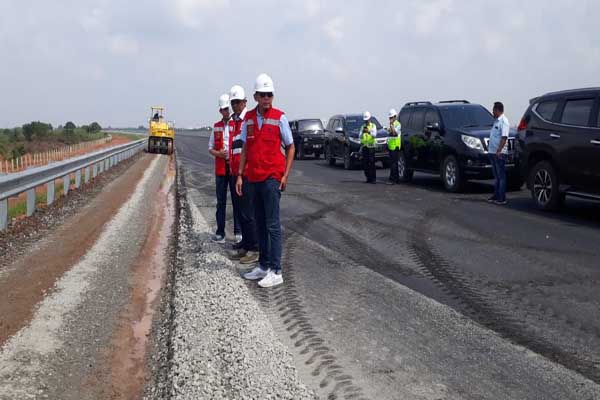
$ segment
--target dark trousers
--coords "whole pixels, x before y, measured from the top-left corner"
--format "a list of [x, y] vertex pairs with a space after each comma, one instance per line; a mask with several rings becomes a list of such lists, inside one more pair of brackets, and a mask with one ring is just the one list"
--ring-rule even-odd
[[[217, 203], [216, 212], [217, 230], [215, 234], [225, 236], [225, 223], [226, 217], [227, 195], [227, 188], [229, 187], [231, 198], [233, 199], [235, 192], [235, 183], [230, 179], [229, 166], [227, 163], [226, 172], [225, 176], [216, 176], [216, 193]], [[234, 209], [234, 234], [237, 234], [241, 233], [241, 224], [239, 218], [236, 217]]]
[[494, 189], [494, 198], [499, 201], [505, 201], [506, 199], [505, 192], [506, 194], [506, 180], [505, 155], [502, 154], [496, 157], [496, 154], [489, 154], [490, 159], [495, 180]]
[[257, 227], [256, 224], [255, 196], [255, 190], [254, 186], [248, 182], [246, 178], [243, 178], [242, 197], [237, 196], [237, 192], [234, 196], [238, 199], [239, 204], [242, 238], [242, 246], [245, 251], [259, 251]]
[[364, 172], [367, 182], [375, 182], [376, 178], [375, 157], [375, 149], [363, 146], [362, 150], [363, 160], [363, 164]]
[[282, 238], [280, 219], [280, 201], [281, 193], [279, 188], [280, 182], [273, 178], [269, 178], [263, 182], [253, 183], [249, 184], [254, 186], [255, 196], [256, 218], [260, 256], [260, 264], [262, 268], [269, 268], [277, 272], [281, 272]]
[[390, 164], [390, 173], [389, 180], [396, 183], [399, 183], [400, 179], [399, 178], [398, 163], [399, 153], [399, 149], [394, 149], [396, 150], [389, 150]]

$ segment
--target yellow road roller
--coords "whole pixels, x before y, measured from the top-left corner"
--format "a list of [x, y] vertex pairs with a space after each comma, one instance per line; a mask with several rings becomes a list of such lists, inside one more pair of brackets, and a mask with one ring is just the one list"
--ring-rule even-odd
[[165, 121], [164, 116], [165, 108], [161, 106], [153, 106], [151, 109], [151, 116], [149, 122], [148, 152], [151, 153], [167, 154], [169, 155], [173, 153], [175, 130], [174, 123]]

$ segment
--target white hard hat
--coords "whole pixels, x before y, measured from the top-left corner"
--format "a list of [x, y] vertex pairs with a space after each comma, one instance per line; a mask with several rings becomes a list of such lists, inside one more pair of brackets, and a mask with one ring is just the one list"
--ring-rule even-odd
[[262, 73], [256, 78], [255, 85], [254, 90], [255, 88], [255, 92], [274, 92], [274, 86], [271, 77], [266, 74]]
[[365, 111], [363, 115], [363, 120], [365, 121], [369, 121], [371, 119], [371, 115], [369, 111]]
[[222, 94], [219, 98], [219, 109], [229, 108], [230, 105], [229, 96], [228, 94]]
[[396, 117], [397, 115], [397, 111], [393, 108], [389, 110], [388, 114], [388, 118]]
[[244, 88], [239, 85], [233, 85], [230, 90], [229, 97], [230, 101], [237, 100], [245, 100], [246, 98]]

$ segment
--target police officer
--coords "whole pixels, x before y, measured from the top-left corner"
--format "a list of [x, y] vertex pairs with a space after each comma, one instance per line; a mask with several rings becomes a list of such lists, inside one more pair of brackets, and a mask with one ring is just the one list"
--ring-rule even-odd
[[397, 118], [397, 114], [396, 110], [392, 108], [388, 114], [390, 124], [388, 129], [389, 133], [387, 143], [390, 160], [390, 175], [387, 184], [393, 185], [399, 183], [398, 159], [401, 146], [401, 125]]
[[283, 283], [281, 268], [282, 238], [279, 211], [281, 192], [285, 190], [293, 162], [295, 148], [288, 120], [283, 112], [273, 107], [274, 87], [272, 79], [267, 74], [260, 74], [255, 81], [254, 99], [258, 104], [256, 108], [247, 112], [242, 128], [241, 139], [244, 143], [241, 156], [236, 187], [238, 194], [242, 196], [247, 195], [243, 190], [243, 174], [247, 165], [246, 173], [249, 185], [254, 191], [260, 255], [261, 259], [258, 266], [244, 275], [244, 279], [259, 280], [258, 285], [262, 287], [272, 287]]
[[[222, 94], [219, 99], [219, 112], [221, 113], [222, 119], [214, 124], [213, 131], [209, 139], [209, 152], [215, 159], [215, 174], [217, 205], [216, 215], [217, 227], [216, 233], [213, 237], [213, 241], [220, 243], [225, 243], [225, 226], [227, 195], [228, 186], [233, 200], [235, 187], [230, 178], [229, 151], [232, 137], [229, 133], [234, 129], [233, 121], [230, 120], [230, 106], [228, 94]], [[236, 236], [241, 234], [240, 222], [234, 212], [234, 233]]]
[[[233, 246], [234, 252], [229, 256], [233, 260], [238, 260], [243, 264], [251, 264], [259, 261], [258, 241], [255, 218], [254, 195], [248, 186], [247, 175], [246, 171], [248, 166], [247, 162], [242, 177], [243, 182], [242, 189], [244, 196], [239, 196], [236, 192], [232, 194], [234, 209], [234, 213], [237, 205], [238, 213], [241, 223], [242, 235], [242, 240]], [[230, 152], [230, 162], [232, 179], [235, 185], [239, 171], [240, 159], [244, 142], [241, 139], [241, 134], [243, 121], [247, 112], [246, 106], [247, 101], [244, 89], [238, 85], [234, 85], [230, 90], [229, 96], [231, 105], [233, 112], [232, 118], [234, 126], [232, 133], [232, 144]]]
[[369, 111], [365, 111], [363, 115], [363, 120], [364, 122], [360, 129], [360, 140], [362, 148], [363, 166], [366, 179], [366, 183], [376, 184], [375, 152], [375, 138], [377, 133], [377, 129], [375, 124], [371, 122], [371, 115]]

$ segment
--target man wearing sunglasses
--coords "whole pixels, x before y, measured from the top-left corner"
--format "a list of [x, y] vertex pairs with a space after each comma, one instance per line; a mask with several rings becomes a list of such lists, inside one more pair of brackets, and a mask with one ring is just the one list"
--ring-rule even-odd
[[[249, 187], [247, 177], [247, 163], [242, 176], [243, 184], [242, 191], [246, 196], [240, 196], [236, 193], [232, 195], [234, 208], [234, 212], [238, 211], [238, 215], [241, 222], [242, 236], [242, 240], [233, 246], [234, 251], [230, 256], [231, 260], [236, 260], [243, 264], [252, 264], [259, 261], [259, 251], [255, 217], [255, 213], [254, 196]], [[232, 133], [232, 144], [230, 152], [230, 162], [233, 185], [236, 184], [238, 175], [241, 155], [244, 142], [241, 139], [241, 133], [243, 121], [247, 112], [246, 106], [247, 102], [244, 89], [240, 85], [235, 85], [229, 90], [230, 101], [233, 112], [232, 118], [234, 126]]]
[[294, 151], [293, 137], [285, 114], [272, 106], [274, 94], [273, 80], [267, 74], [261, 74], [256, 78], [254, 99], [258, 103], [256, 108], [247, 112], [242, 129], [241, 138], [244, 143], [241, 155], [236, 188], [239, 196], [247, 196], [243, 189], [243, 173], [247, 165], [247, 179], [254, 194], [260, 253], [259, 265], [244, 275], [244, 279], [259, 280], [258, 285], [262, 287], [272, 287], [283, 283], [281, 268], [282, 238], [279, 211], [281, 192], [285, 190], [293, 161]]

